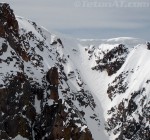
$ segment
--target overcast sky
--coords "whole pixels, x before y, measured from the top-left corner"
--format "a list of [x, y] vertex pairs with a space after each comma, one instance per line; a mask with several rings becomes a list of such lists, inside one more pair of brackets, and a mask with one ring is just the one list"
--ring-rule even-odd
[[68, 34], [74, 37], [83, 38], [107, 38], [127, 36], [140, 38], [143, 39], [150, 40], [150, 0], [92, 0], [6, 0], [1, 2], [8, 2], [14, 11], [16, 15], [18, 15], [32, 20], [43, 26], [49, 30], [54, 30], [66, 34]]

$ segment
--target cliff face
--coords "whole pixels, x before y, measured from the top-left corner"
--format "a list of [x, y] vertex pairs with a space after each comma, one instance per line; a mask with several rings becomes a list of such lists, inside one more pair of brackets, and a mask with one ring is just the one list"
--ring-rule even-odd
[[19, 31], [18, 23], [16, 19], [14, 13], [13, 15], [13, 11], [12, 11], [7, 3], [4, 3], [0, 4], [0, 14], [1, 20], [0, 18], [1, 23], [0, 25], [1, 35], [0, 33], [1, 37], [8, 37], [11, 33], [16, 36], [18, 35], [18, 29]]
[[149, 68], [150, 62], [149, 55], [150, 57], [149, 43], [143, 45], [143, 41], [133, 38], [120, 38], [105, 40], [81, 40], [69, 38], [60, 35], [60, 38], [37, 25], [36, 23], [14, 15], [8, 4], [2, 3], [0, 6], [0, 139], [3, 140], [87, 140], [130, 140], [149, 140], [150, 134], [150, 116], [149, 112], [150, 104], [150, 70]]
[[[30, 23], [34, 31], [24, 31], [27, 29], [20, 28], [15, 16], [10, 8], [8, 4], [2, 3], [4, 4], [0, 4], [0, 41], [1, 45], [0, 54], [0, 79], [1, 77], [0, 84], [0, 139], [11, 139], [16, 138], [21, 139], [25, 138], [30, 140], [34, 139], [36, 140], [47, 139], [51, 140], [60, 139], [71, 140], [69, 139], [78, 140], [91, 140], [92, 136], [89, 130], [82, 120], [82, 117], [77, 114], [74, 109], [69, 107], [66, 102], [59, 98], [59, 94], [58, 90], [59, 82], [60, 77], [59, 76], [58, 68], [50, 66], [53, 68], [44, 67], [44, 61], [48, 61], [43, 58], [44, 54], [44, 49], [48, 50], [49, 52], [52, 51], [52, 47], [48, 46], [45, 42], [44, 36], [40, 33], [40, 29], [37, 28], [35, 23]], [[36, 36], [35, 32], [39, 32], [40, 38]], [[38, 52], [42, 53], [40, 56]], [[34, 45], [29, 44], [32, 42]], [[86, 128], [82, 129], [82, 126]], [[78, 122], [79, 126], [76, 124]]]

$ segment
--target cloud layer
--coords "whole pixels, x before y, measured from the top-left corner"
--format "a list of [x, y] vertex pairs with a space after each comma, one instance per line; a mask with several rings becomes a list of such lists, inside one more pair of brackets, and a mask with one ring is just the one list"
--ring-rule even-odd
[[[63, 32], [71, 35], [76, 37], [91, 38], [108, 38], [113, 36], [111, 35], [118, 36], [126, 36], [126, 35], [145, 39], [149, 40], [150, 30], [150, 20], [149, 16], [150, 12], [150, 8], [149, 5], [143, 7], [127, 6], [130, 8], [123, 7], [118, 5], [110, 6], [101, 7], [103, 6], [90, 5], [90, 2], [95, 2], [99, 3], [106, 2], [113, 2], [110, 0], [105, 1], [99, 0], [43, 0], [34, 1], [28, 0], [16, 0], [14, 1], [10, 0], [6, 0], [11, 6], [14, 10], [17, 15], [25, 17], [35, 21], [49, 30], [55, 30]], [[132, 0], [132, 2], [136, 2], [141, 2], [141, 0]], [[84, 4], [83, 2], [88, 2], [90, 6]], [[148, 5], [150, 1], [146, 0], [145, 1]], [[131, 1], [126, 0], [126, 2], [131, 2]], [[119, 2], [124, 2], [124, 0]], [[76, 4], [79, 2], [79, 5]], [[118, 0], [114, 1], [118, 2]], [[103, 35], [101, 34], [103, 31]]]

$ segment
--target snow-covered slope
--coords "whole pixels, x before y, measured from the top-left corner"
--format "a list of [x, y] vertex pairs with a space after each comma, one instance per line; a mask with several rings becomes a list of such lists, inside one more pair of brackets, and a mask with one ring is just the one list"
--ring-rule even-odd
[[[128, 139], [141, 139], [148, 140], [150, 136], [149, 120], [150, 114], [149, 109], [150, 105], [149, 90], [150, 87], [148, 83], [150, 77], [149, 70], [150, 61], [148, 60], [150, 51], [147, 48], [147, 46], [144, 41], [132, 38], [118, 38], [116, 39], [111, 39], [111, 42], [109, 44], [110, 38], [108, 41], [104, 40], [99, 43], [92, 40], [82, 40], [79, 42], [77, 42], [75, 48], [77, 53], [75, 53], [76, 57], [71, 59], [73, 64], [80, 70], [80, 74], [83, 80], [88, 86], [83, 88], [90, 90], [97, 106], [98, 110], [99, 118], [101, 122], [100, 129], [95, 128], [91, 128], [91, 133], [93, 129], [96, 133], [96, 135], [93, 131], [93, 139], [99, 140], [100, 135], [102, 139], [110, 139], [110, 140], [118, 138], [119, 140]], [[73, 42], [68, 45], [68, 41], [64, 42], [64, 46], [69, 47], [66, 49], [70, 49], [70, 44], [74, 44]], [[103, 132], [104, 131], [105, 136], [101, 135], [99, 131]], [[107, 130], [108, 134], [105, 133], [105, 130]]]
[[[150, 137], [150, 69], [150, 51], [144, 41], [139, 39], [126, 37], [117, 38], [105, 40], [90, 40], [69, 38], [62, 35], [55, 35], [49, 32], [44, 28], [37, 25], [33, 22], [20, 17], [15, 17], [18, 25], [8, 24], [0, 25], [0, 29], [5, 29], [0, 35], [0, 102], [0, 139], [12, 139], [16, 140], [25, 139], [33, 139], [37, 140], [42, 139], [86, 140], [90, 139], [99, 140], [126, 140], [130, 139], [135, 140], [148, 140]], [[2, 13], [6, 8], [9, 12], [9, 7], [1, 4]], [[0, 22], [4, 22], [5, 18]], [[16, 128], [12, 128], [15, 124]]]

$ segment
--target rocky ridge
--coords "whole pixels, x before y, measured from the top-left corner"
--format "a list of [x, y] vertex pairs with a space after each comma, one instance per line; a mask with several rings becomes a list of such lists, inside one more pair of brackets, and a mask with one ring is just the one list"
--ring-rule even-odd
[[[59, 96], [58, 90], [59, 82], [63, 81], [65, 78], [60, 76], [62, 71], [58, 71], [58, 66], [62, 67], [63, 59], [60, 58], [56, 48], [58, 48], [53, 46], [49, 47], [45, 42], [45, 38], [41, 31], [34, 22], [28, 21], [34, 29], [42, 38], [37, 37], [36, 34], [31, 31], [26, 31], [26, 29], [20, 28], [15, 16], [10, 8], [8, 4], [4, 3], [0, 5], [0, 28], [1, 32], [0, 36], [1, 44], [0, 57], [1, 69], [0, 78], [1, 76], [0, 91], [0, 139], [12, 139], [18, 136], [18, 135], [24, 138], [32, 140], [33, 139], [38, 140], [45, 139], [60, 139], [64, 138], [66, 140], [72, 139], [77, 140], [77, 139], [84, 140], [91, 140], [92, 136], [86, 124], [81, 120], [84, 118], [84, 114], [80, 113], [80, 111], [69, 106], [67, 102], [62, 100]], [[43, 56], [38, 54], [39, 50], [42, 54], [45, 48], [49, 52], [54, 53], [53, 58], [57, 54], [57, 59], [59, 59], [59, 65], [55, 64], [57, 67], [53, 66], [49, 69], [44, 67], [44, 60]], [[35, 69], [41, 74], [39, 78], [40, 79], [36, 79], [36, 75], [34, 75]], [[63, 47], [60, 39], [57, 39], [55, 44], [60, 43], [59, 47]], [[54, 59], [49, 55], [48, 55], [49, 59]], [[34, 45], [29, 44], [34, 42]]]

